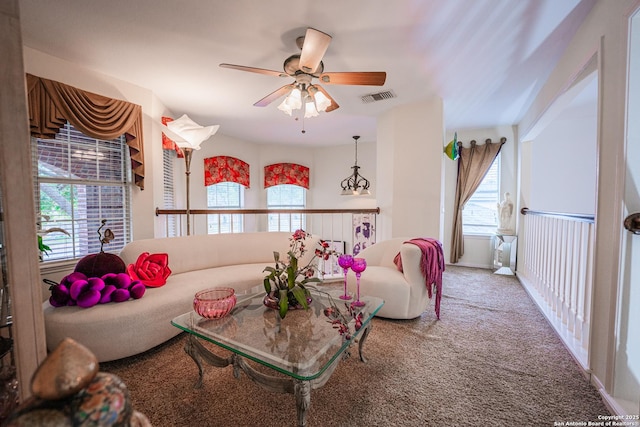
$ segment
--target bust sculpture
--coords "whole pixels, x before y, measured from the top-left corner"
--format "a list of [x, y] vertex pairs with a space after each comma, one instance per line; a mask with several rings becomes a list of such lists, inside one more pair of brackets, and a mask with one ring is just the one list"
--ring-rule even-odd
[[511, 220], [513, 215], [514, 209], [514, 205], [510, 197], [510, 192], [504, 192], [504, 198], [501, 202], [497, 204], [498, 222], [498, 226], [497, 233], [511, 235], [515, 233], [515, 231], [511, 225]]

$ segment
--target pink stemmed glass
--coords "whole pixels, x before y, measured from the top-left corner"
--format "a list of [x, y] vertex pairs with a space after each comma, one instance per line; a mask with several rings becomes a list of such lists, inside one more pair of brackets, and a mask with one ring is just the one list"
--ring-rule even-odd
[[344, 300], [348, 300], [352, 298], [347, 292], [347, 274], [349, 269], [352, 265], [354, 260], [352, 256], [347, 254], [339, 255], [338, 262], [339, 266], [343, 268], [344, 274], [344, 294], [338, 297]]
[[367, 264], [365, 258], [354, 258], [351, 268], [355, 273], [357, 282], [356, 299], [353, 303], [354, 306], [360, 307], [364, 306], [366, 303], [360, 300], [360, 280], [361, 274], [366, 268]]

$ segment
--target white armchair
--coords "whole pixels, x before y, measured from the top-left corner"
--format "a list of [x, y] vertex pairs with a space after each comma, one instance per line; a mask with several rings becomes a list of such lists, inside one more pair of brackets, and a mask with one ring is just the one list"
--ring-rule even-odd
[[[418, 246], [406, 242], [411, 238], [395, 238], [376, 243], [361, 251], [357, 256], [366, 259], [368, 268], [361, 274], [360, 295], [371, 295], [384, 299], [385, 303], [376, 316], [394, 319], [411, 319], [419, 316], [428, 308], [432, 306], [432, 298], [435, 304], [435, 294], [430, 300], [421, 267], [422, 251]], [[354, 273], [349, 273], [348, 278], [349, 291], [355, 295], [356, 289], [356, 279]], [[399, 271], [394, 261], [395, 256], [401, 252], [403, 272]]]

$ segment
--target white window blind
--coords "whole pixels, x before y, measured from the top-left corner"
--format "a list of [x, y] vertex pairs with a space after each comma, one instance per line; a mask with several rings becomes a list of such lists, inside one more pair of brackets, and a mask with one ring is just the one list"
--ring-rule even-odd
[[468, 200], [463, 209], [463, 234], [492, 234], [496, 232], [498, 224], [497, 219], [497, 205], [500, 200], [500, 192], [499, 188], [500, 176], [500, 155], [498, 155], [472, 197]]
[[[94, 139], [82, 134], [67, 123], [53, 139], [32, 138], [32, 149], [35, 205], [38, 221], [37, 228], [43, 237], [43, 243], [51, 248], [50, 252], [43, 256], [43, 261], [73, 260], [100, 251], [101, 245], [98, 232], [103, 220], [107, 221], [105, 227], [113, 231], [115, 239], [102, 247], [105, 252], [118, 253], [131, 237], [130, 200], [130, 165], [126, 143], [124, 136], [109, 141]], [[68, 232], [69, 236], [60, 232], [43, 233], [52, 228], [62, 228]]]
[[[207, 193], [208, 207], [211, 209], [241, 209], [244, 204], [244, 186], [240, 184], [232, 182], [222, 182], [207, 187]], [[244, 231], [243, 215], [239, 214], [212, 214], [207, 216], [208, 230], [208, 234], [231, 233], [240, 233]]]
[[[305, 188], [295, 185], [278, 185], [267, 188], [267, 209], [304, 209], [306, 205], [306, 192]], [[268, 231], [288, 231], [293, 232], [299, 229], [305, 229], [306, 225], [306, 217], [302, 214], [268, 214]]]
[[[176, 205], [175, 201], [174, 178], [174, 168], [173, 166], [177, 157], [176, 151], [163, 149], [163, 205], [165, 209], [175, 209]], [[177, 236], [177, 220], [176, 215], [167, 215], [166, 217], [167, 237], [173, 237]]]

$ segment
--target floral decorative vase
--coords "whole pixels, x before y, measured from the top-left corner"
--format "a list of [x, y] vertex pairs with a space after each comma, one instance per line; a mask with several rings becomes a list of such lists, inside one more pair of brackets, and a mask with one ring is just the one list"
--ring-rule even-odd
[[[274, 292], [267, 293], [263, 299], [263, 304], [267, 307], [275, 310], [279, 310], [279, 296], [275, 294], [278, 291]], [[297, 309], [301, 309], [304, 307], [298, 303], [293, 295], [289, 292], [289, 302], [288, 309], [291, 310]], [[313, 298], [309, 297], [307, 299], [307, 303], [311, 304]], [[292, 303], [293, 300], [296, 303]]]

